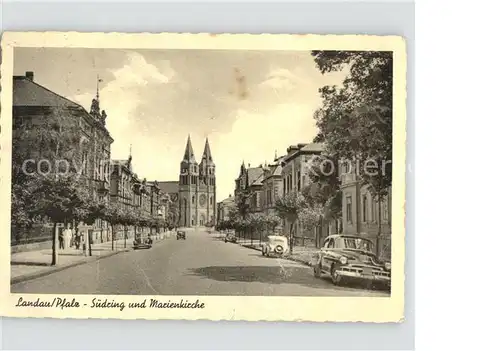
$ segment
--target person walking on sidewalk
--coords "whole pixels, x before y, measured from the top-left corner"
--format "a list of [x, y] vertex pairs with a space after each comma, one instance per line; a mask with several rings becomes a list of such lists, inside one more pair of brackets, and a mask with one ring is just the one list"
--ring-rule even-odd
[[87, 248], [85, 237], [83, 233], [81, 233], [80, 237], [80, 241], [82, 245], [84, 256], [87, 256]]
[[59, 249], [64, 250], [64, 233], [65, 229], [63, 230], [62, 231], [60, 227], [59, 230], [59, 236], [58, 234], [59, 242]]

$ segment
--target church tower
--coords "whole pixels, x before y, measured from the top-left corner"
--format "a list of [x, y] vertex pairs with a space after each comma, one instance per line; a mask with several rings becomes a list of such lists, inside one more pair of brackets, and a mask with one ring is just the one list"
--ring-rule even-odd
[[204, 151], [201, 159], [200, 168], [200, 182], [199, 191], [200, 217], [202, 224], [210, 223], [215, 226], [216, 218], [216, 203], [216, 187], [215, 164], [213, 160], [208, 139], [207, 137], [205, 144]]
[[198, 215], [198, 200], [197, 195], [198, 191], [199, 173], [198, 164], [196, 161], [191, 143], [190, 135], [187, 142], [183, 158], [180, 164], [179, 191], [179, 201], [180, 225], [186, 227], [196, 226], [199, 222]]

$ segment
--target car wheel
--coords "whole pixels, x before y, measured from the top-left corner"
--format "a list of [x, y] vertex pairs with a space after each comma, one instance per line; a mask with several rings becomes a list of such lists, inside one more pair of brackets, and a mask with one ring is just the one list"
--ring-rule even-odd
[[316, 264], [313, 269], [314, 273], [314, 277], [317, 278], [321, 278], [321, 268], [319, 264]]
[[337, 271], [332, 263], [331, 271], [330, 271], [333, 284], [335, 285], [339, 285], [341, 281], [341, 277], [337, 272]]

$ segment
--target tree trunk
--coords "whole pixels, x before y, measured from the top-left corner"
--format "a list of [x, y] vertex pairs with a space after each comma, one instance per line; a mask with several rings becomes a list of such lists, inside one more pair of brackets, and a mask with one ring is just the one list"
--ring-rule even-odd
[[92, 256], [92, 246], [91, 241], [92, 243], [91, 236], [92, 235], [90, 230], [88, 230], [87, 233], [88, 238], [87, 239], [88, 244], [89, 256]]
[[53, 266], [57, 265], [58, 261], [58, 250], [59, 246], [57, 222], [54, 222], [53, 227], [53, 233], [52, 252], [52, 260], [51, 265]]
[[124, 226], [124, 248], [126, 248], [126, 243], [128, 235], [127, 232], [127, 226]]
[[111, 250], [114, 251], [114, 242], [115, 230], [114, 230], [115, 228], [113, 224], [111, 224], [111, 241], [112, 245]]
[[295, 218], [291, 223], [290, 233], [289, 238], [289, 242], [290, 254], [294, 253], [293, 252], [293, 245], [294, 247], [293, 239], [294, 235], [293, 230], [294, 232]]

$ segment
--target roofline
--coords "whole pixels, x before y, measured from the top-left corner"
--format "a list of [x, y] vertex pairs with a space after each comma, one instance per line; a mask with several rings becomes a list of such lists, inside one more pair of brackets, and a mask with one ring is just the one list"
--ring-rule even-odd
[[[13, 78], [15, 79], [22, 80], [26, 80], [51, 93], [61, 98], [66, 101], [70, 102], [72, 104], [76, 105], [85, 112], [86, 115], [92, 119], [92, 121], [95, 121], [90, 114], [82, 105], [63, 96], [40, 84], [35, 81], [29, 79], [25, 76], [14, 75]], [[113, 143], [115, 141], [114, 140], [107, 129], [104, 125], [100, 125], [98, 124], [106, 133], [111, 139]], [[21, 106], [23, 105], [13, 105], [13, 107]], [[74, 109], [74, 106], [67, 106], [69, 107], [73, 107]]]
[[303, 150], [299, 149], [299, 150], [295, 152], [289, 156], [285, 157], [282, 162], [287, 162], [294, 159], [302, 154], [304, 155], [309, 154], [321, 154], [322, 152], [323, 151], [319, 151]]

